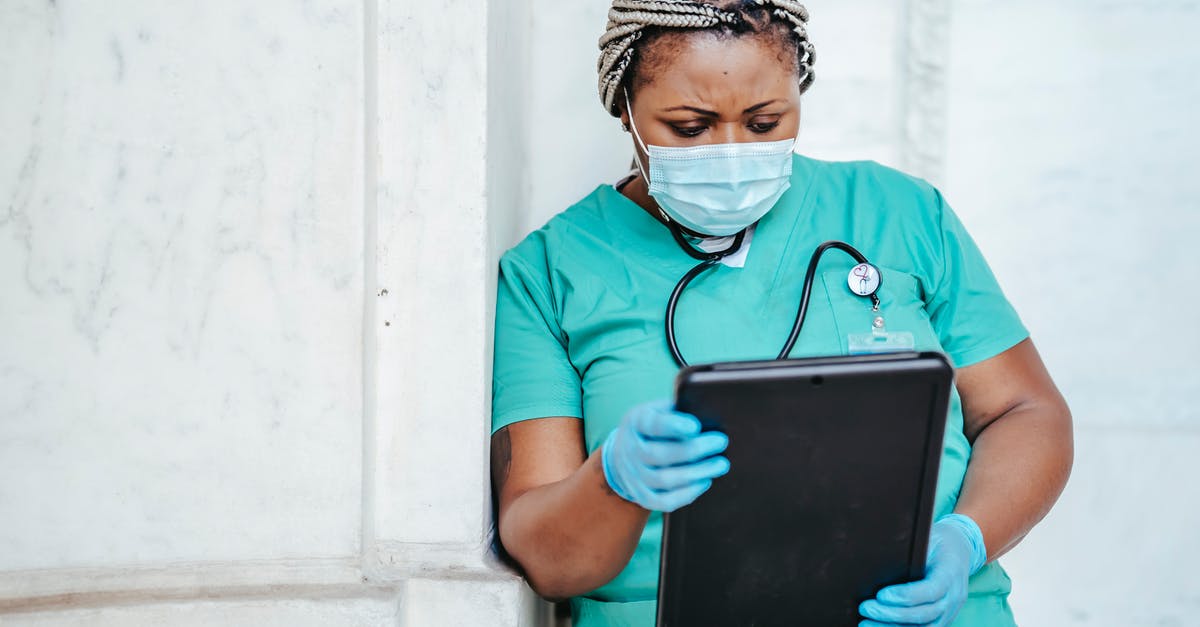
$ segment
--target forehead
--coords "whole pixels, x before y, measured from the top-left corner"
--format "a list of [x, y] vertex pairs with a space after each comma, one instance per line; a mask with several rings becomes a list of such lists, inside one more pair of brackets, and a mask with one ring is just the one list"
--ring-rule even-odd
[[725, 36], [702, 31], [687, 33], [669, 33], [651, 42], [643, 52], [642, 62], [634, 88], [635, 94], [643, 96], [696, 100], [712, 103], [736, 95], [754, 98], [771, 93], [773, 98], [783, 97], [793, 90], [798, 93], [799, 79], [792, 50], [768, 34], [749, 34], [738, 37]]

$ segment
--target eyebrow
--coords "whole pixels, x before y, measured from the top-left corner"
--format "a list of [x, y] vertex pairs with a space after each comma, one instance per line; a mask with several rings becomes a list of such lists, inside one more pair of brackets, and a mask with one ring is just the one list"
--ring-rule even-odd
[[[682, 110], [686, 110], [710, 117], [720, 117], [717, 112], [685, 105], [665, 109], [662, 111], [666, 112]], [[752, 113], [778, 101], [778, 99], [773, 99], [752, 106], [744, 110], [742, 114], [747, 114]]]

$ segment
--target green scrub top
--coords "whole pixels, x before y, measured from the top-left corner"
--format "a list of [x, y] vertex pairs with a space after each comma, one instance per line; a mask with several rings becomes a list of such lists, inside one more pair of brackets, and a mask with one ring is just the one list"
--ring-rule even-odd
[[[918, 350], [942, 350], [958, 368], [993, 357], [1029, 336], [979, 251], [938, 190], [926, 182], [871, 161], [825, 162], [796, 154], [789, 189], [757, 226], [743, 268], [718, 265], [695, 280], [681, 297], [675, 322], [679, 350], [690, 363], [774, 358], [788, 336], [799, 303], [805, 271], [813, 249], [826, 240], [842, 240], [858, 248], [882, 272], [881, 311], [889, 331], [911, 331]], [[679, 247], [666, 227], [610, 185], [602, 185], [502, 255], [496, 309], [492, 431], [519, 421], [558, 416], [582, 418], [588, 452], [594, 451], [633, 405], [671, 396], [677, 368], [667, 349], [663, 324], [667, 300], [679, 278], [697, 263]], [[653, 513], [627, 566], [612, 581], [571, 601], [576, 627], [653, 627], [662, 529], [661, 513]], [[846, 279], [855, 262], [840, 251], [828, 251], [820, 264], [809, 313], [791, 357], [848, 354], [848, 334], [869, 332], [874, 315], [869, 300], [851, 294]], [[1011, 582], [999, 563], [991, 562], [970, 578], [969, 596], [954, 625], [1015, 625], [1007, 600]], [[961, 400], [952, 393], [934, 507], [934, 519], [953, 512], [972, 450], [964, 434]]]

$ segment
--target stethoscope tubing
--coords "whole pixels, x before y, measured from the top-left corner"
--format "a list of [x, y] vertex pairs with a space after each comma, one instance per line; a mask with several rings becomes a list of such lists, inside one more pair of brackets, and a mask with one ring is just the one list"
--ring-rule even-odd
[[[674, 237], [684, 251], [694, 258], [701, 259], [701, 262], [689, 270], [677, 283], [668, 300], [664, 323], [668, 348], [677, 365], [682, 368], [689, 365], [679, 349], [676, 338], [675, 327], [676, 312], [679, 300], [686, 287], [697, 277], [705, 271], [717, 265], [723, 257], [730, 255], [740, 249], [746, 230], [739, 232], [733, 245], [727, 250], [714, 253], [699, 252], [684, 239], [678, 227], [672, 222], [670, 226]], [[824, 253], [833, 248], [839, 249], [847, 253], [860, 264], [869, 264], [865, 256], [851, 245], [841, 241], [831, 240], [823, 243], [815, 249], [810, 259], [805, 275], [800, 303], [790, 333], [776, 360], [787, 358], [797, 341], [805, 320], [810, 302], [812, 289], [819, 263]], [[879, 300], [877, 290], [869, 295], [875, 310], [879, 308]]]

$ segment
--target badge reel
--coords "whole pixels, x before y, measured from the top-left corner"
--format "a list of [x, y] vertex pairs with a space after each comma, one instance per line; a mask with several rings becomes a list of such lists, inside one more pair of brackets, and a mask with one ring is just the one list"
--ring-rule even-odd
[[879, 300], [875, 295], [881, 284], [881, 275], [878, 268], [868, 263], [863, 263], [854, 267], [850, 272], [848, 278], [849, 289], [859, 297], [872, 297], [872, 318], [870, 332], [848, 334], [848, 351], [850, 355], [909, 351], [916, 349], [914, 335], [908, 331], [887, 332], [885, 320], [879, 310]]

